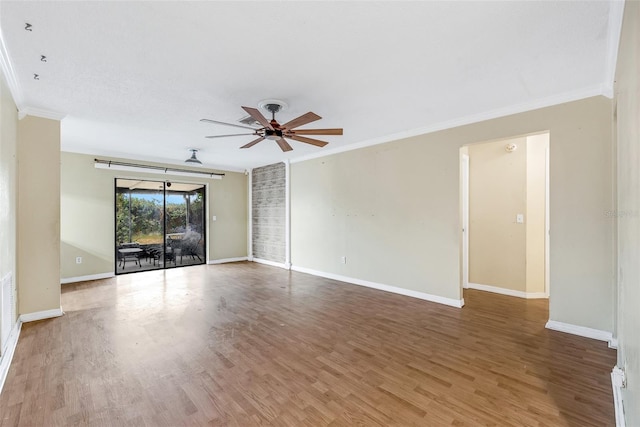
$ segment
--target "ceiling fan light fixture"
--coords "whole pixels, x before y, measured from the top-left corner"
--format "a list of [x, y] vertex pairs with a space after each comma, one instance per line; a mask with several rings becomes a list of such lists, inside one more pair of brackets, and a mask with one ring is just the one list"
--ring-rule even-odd
[[202, 165], [202, 163], [198, 158], [197, 160], [196, 154], [198, 151], [198, 149], [190, 149], [189, 151], [193, 152], [192, 153], [191, 157], [185, 160], [185, 163], [195, 164]]

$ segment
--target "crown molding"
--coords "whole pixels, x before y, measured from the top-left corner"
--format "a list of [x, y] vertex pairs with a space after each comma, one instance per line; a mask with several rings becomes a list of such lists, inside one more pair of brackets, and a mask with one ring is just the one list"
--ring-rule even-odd
[[1, 27], [0, 29], [0, 66], [5, 77], [6, 82], [16, 106], [20, 110], [23, 102], [22, 95], [14, 70], [12, 63], [5, 44]]
[[30, 107], [26, 107], [19, 109], [19, 119], [23, 119], [26, 115], [42, 118], [60, 121], [67, 115], [60, 113], [43, 109], [36, 108]]
[[624, 11], [625, 4], [625, 0], [615, 0], [608, 3], [610, 6], [608, 22], [607, 47], [605, 69], [604, 89], [603, 94], [609, 98], [613, 98], [614, 94], [615, 75], [617, 63], [619, 44], [621, 35]]
[[328, 156], [384, 143], [454, 128], [517, 114], [597, 96], [606, 96], [604, 85], [598, 84], [593, 86], [544, 98], [522, 103], [477, 114], [463, 117], [426, 126], [371, 139], [341, 147], [295, 158], [290, 159], [291, 164]]

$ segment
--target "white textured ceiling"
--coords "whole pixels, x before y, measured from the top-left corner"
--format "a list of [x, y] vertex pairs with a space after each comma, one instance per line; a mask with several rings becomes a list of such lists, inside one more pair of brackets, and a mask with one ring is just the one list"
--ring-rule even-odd
[[[346, 2], [75, 2], [1, 1], [0, 10], [1, 25], [5, 46], [17, 80], [17, 103], [21, 109], [62, 113], [62, 150], [180, 164], [189, 156], [188, 147], [202, 149], [198, 156], [207, 167], [243, 169], [380, 140], [422, 129], [426, 130], [485, 117], [610, 92], [619, 30], [619, 3], [602, 1]], [[204, 135], [237, 133], [238, 129], [198, 122], [203, 117], [232, 123], [246, 115], [240, 106], [255, 106], [265, 97], [285, 100], [290, 108], [278, 115], [280, 124], [311, 110], [324, 118], [305, 128], [344, 127], [344, 136], [318, 137], [331, 143], [323, 149], [292, 141], [294, 151], [284, 154], [273, 141], [264, 141], [249, 150], [238, 147], [254, 139], [250, 136], [211, 140]], [[33, 31], [25, 31], [25, 23], [31, 23]]]

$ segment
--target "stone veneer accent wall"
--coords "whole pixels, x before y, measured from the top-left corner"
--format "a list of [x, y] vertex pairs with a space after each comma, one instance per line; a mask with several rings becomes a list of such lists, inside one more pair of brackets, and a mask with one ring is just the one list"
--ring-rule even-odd
[[265, 260], [282, 263], [286, 261], [285, 253], [286, 197], [285, 191], [286, 187], [286, 172], [284, 163], [275, 164], [253, 169], [252, 174], [252, 235], [253, 257]]

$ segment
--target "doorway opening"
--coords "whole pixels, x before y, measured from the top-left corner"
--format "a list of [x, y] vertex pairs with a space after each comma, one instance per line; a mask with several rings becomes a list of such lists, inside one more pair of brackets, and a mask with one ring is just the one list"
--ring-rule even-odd
[[460, 148], [461, 244], [461, 288], [469, 288], [524, 298], [548, 298], [550, 293], [549, 268], [549, 131], [536, 134], [468, 145]]
[[205, 202], [205, 184], [115, 178], [115, 273], [119, 274], [203, 264], [206, 257]]

